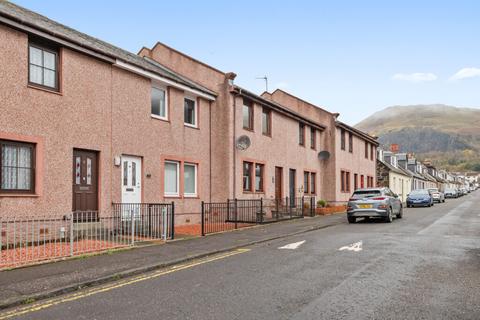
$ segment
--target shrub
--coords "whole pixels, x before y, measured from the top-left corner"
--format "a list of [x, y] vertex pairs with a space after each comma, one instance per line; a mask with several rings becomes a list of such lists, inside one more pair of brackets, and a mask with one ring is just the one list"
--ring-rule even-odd
[[318, 200], [317, 202], [317, 206], [320, 207], [325, 207], [327, 206], [327, 202], [324, 200]]

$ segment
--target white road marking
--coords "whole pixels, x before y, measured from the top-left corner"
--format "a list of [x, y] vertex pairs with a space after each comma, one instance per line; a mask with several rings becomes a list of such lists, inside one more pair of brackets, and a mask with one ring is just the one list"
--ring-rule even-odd
[[306, 242], [306, 240], [303, 240], [303, 241], [292, 243], [286, 245], [278, 248], [279, 249], [283, 249], [294, 250], [296, 249]]
[[364, 249], [362, 248], [363, 242], [361, 241], [354, 243], [347, 246], [344, 246], [338, 249], [339, 251], [343, 251], [345, 250], [357, 252], [361, 251]]

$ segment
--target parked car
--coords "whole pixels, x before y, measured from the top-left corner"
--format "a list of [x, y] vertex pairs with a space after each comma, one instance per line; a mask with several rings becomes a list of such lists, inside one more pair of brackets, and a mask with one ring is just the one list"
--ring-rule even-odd
[[456, 189], [450, 188], [446, 189], [445, 190], [445, 194], [444, 192], [445, 198], [458, 198], [459, 196], [459, 195]]
[[411, 207], [420, 206], [430, 207], [434, 205], [433, 198], [429, 191], [426, 189], [417, 189], [419, 190], [414, 190], [410, 192], [411, 193], [407, 195], [407, 207]]
[[439, 191], [439, 189], [437, 188], [429, 188], [428, 190], [432, 196], [434, 202], [436, 202], [440, 203], [445, 202], [445, 196], [443, 192]]
[[368, 218], [372, 217], [385, 219], [386, 222], [392, 222], [394, 217], [398, 218], [402, 218], [403, 214], [403, 206], [399, 197], [388, 188], [366, 188], [364, 189], [359, 189], [355, 190], [347, 205], [347, 217], [349, 223], [355, 223], [357, 218], [363, 217]]

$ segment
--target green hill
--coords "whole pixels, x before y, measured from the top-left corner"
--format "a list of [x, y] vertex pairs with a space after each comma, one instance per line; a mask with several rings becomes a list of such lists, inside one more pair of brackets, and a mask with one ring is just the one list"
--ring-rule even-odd
[[471, 170], [480, 171], [480, 109], [466, 108], [460, 108], [443, 105], [415, 105], [411, 106], [397, 106], [389, 107], [372, 115], [355, 126], [357, 128], [379, 137], [380, 142], [385, 148], [394, 143], [399, 144], [402, 152], [415, 152], [420, 159], [430, 158], [438, 165], [443, 166], [451, 170]]

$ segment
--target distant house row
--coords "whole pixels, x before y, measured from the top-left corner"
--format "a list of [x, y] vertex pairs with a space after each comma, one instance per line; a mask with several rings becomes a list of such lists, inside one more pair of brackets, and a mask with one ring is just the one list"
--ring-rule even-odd
[[308, 195], [331, 202], [348, 200], [354, 189], [375, 186], [378, 142], [375, 138], [338, 120], [338, 115], [281, 90], [256, 94], [234, 84], [235, 73], [221, 71], [161, 43], [134, 54], [60, 24], [9, 2], [3, 1], [0, 5], [0, 62], [2, 73], [0, 92], [2, 98], [0, 124], [1, 169], [0, 182], [0, 215], [64, 214], [72, 211], [108, 212], [113, 203], [142, 203], [175, 202], [176, 223], [181, 224], [198, 220], [201, 201], [214, 202], [237, 198], [293, 198]]
[[398, 152], [398, 145], [392, 145], [389, 150], [378, 149], [377, 168], [377, 186], [389, 187], [394, 192], [405, 202], [407, 196], [412, 190], [433, 188], [437, 188], [443, 192], [447, 189], [457, 189], [473, 185], [473, 180], [469, 179], [465, 174], [448, 172], [442, 169], [438, 169], [428, 160], [422, 162], [416, 159], [414, 155], [410, 153], [402, 153]]

